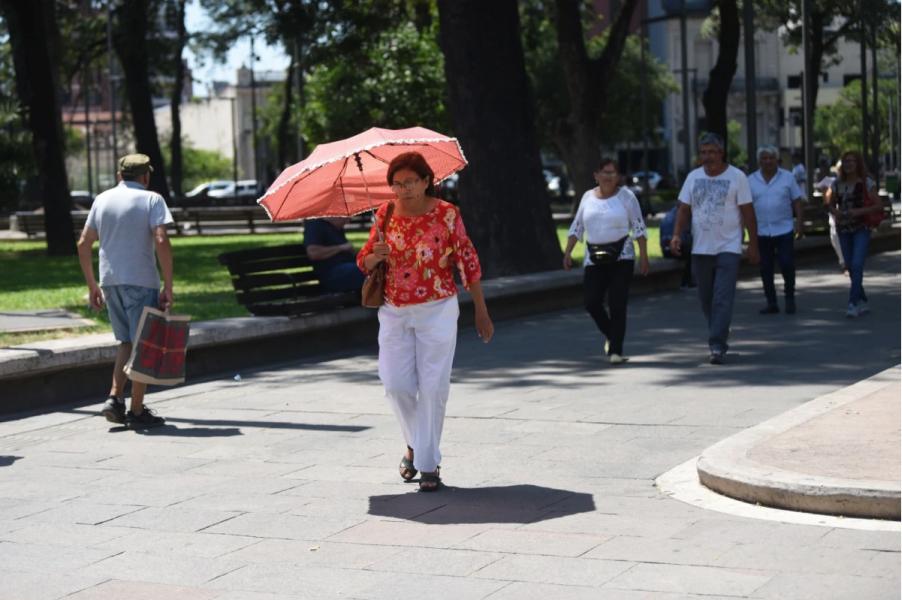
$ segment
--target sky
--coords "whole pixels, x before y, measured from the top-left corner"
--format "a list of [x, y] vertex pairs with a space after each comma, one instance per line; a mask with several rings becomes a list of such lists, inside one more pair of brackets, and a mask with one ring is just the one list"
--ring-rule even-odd
[[[186, 55], [194, 80], [193, 92], [195, 96], [207, 96], [210, 83], [215, 80], [236, 83], [236, 71], [243, 65], [248, 65], [250, 60], [250, 41], [245, 37], [230, 50], [225, 64], [214, 64], [209, 56], [204, 57], [202, 61], [187, 48]], [[283, 70], [288, 67], [289, 59], [281, 46], [267, 46], [261, 38], [256, 38], [255, 49], [258, 59], [256, 65], [256, 70]], [[210, 20], [198, 2], [189, 2], [186, 9], [186, 27], [189, 32], [210, 29]]]

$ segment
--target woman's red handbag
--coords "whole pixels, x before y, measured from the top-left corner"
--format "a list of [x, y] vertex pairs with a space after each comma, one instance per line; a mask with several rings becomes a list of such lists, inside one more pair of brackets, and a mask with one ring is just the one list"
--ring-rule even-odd
[[[379, 308], [384, 302], [384, 289], [387, 265], [386, 261], [382, 261], [368, 274], [363, 284], [361, 291], [361, 303], [363, 307], [374, 308]], [[389, 202], [381, 228], [379, 231], [379, 240], [384, 241], [388, 226], [393, 214], [394, 208], [394, 204]]]
[[877, 194], [868, 190], [866, 185], [864, 185], [863, 202], [863, 207], [868, 208], [876, 206], [880, 207], [880, 211], [871, 211], [861, 216], [862, 221], [868, 228], [877, 228], [885, 218], [885, 213], [881, 202]]

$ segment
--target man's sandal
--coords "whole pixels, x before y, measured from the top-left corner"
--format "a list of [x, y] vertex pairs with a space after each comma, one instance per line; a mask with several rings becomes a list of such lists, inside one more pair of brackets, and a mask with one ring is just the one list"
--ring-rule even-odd
[[419, 484], [419, 490], [422, 492], [433, 492], [439, 489], [442, 484], [438, 471], [431, 473], [421, 473]]
[[[401, 458], [399, 466], [399, 472], [401, 477], [406, 481], [411, 481], [418, 473], [417, 469], [414, 466], [413, 461], [405, 455]], [[408, 445], [408, 450], [413, 450], [409, 447]]]

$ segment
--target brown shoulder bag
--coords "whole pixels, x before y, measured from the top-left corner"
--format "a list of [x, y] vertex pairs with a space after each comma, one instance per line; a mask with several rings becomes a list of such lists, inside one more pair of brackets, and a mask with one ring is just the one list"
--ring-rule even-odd
[[[384, 290], [387, 266], [386, 261], [382, 261], [368, 274], [363, 284], [361, 291], [361, 303], [363, 307], [374, 308], [380, 307], [384, 302]], [[378, 233], [378, 237], [380, 241], [384, 241], [388, 226], [393, 214], [394, 208], [394, 204], [389, 201], [386, 211], [382, 226]]]

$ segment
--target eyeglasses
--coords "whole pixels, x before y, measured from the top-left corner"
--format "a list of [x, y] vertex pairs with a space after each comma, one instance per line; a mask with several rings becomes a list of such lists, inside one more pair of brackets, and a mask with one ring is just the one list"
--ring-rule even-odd
[[418, 183], [422, 180], [419, 178], [414, 178], [412, 179], [408, 179], [402, 182], [396, 182], [391, 184], [391, 188], [394, 192], [398, 192], [402, 189], [406, 191], [411, 191], [417, 183]]
[[598, 172], [600, 175], [607, 176], [615, 176], [618, 174], [617, 171], [609, 170], [603, 170]]

